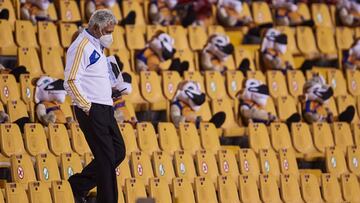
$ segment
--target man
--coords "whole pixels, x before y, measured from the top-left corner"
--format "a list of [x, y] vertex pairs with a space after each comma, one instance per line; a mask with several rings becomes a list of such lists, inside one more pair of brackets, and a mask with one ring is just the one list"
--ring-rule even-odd
[[115, 171], [116, 167], [120, 164], [125, 157], [125, 146], [114, 116], [112, 94], [112, 82], [110, 78], [110, 73], [106, 57], [103, 51], [104, 47], [110, 47], [112, 42], [112, 33], [117, 22], [113, 14], [108, 10], [99, 10], [94, 12], [89, 21], [88, 28], [81, 32], [68, 49], [66, 58], [65, 79], [64, 86], [75, 104], [75, 114], [89, 146], [94, 156], [94, 160], [85, 167], [82, 172], [74, 175], [69, 178], [70, 182], [76, 202], [82, 203], [86, 202], [85, 197], [89, 190], [97, 186], [97, 203], [117, 203], [118, 199], [117, 185]]

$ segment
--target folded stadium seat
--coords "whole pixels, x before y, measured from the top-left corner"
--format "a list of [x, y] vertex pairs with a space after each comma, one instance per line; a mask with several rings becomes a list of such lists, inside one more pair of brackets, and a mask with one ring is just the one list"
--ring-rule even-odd
[[238, 124], [236, 116], [234, 110], [234, 105], [230, 102], [233, 102], [228, 98], [224, 98], [222, 99], [216, 99], [212, 101], [211, 105], [213, 114], [215, 114], [222, 111], [226, 114], [226, 118], [224, 123], [221, 127], [223, 130], [223, 136], [240, 136], [244, 134], [245, 129]]
[[[126, 40], [127, 47], [131, 50], [139, 50], [145, 47], [145, 44], [144, 33], [141, 26], [129, 25], [125, 26]], [[126, 2], [125, 0], [124, 2]]]
[[272, 97], [268, 97], [267, 102], [265, 107], [264, 105], [264, 109], [268, 112], [272, 113], [273, 115], [277, 115], [277, 114], [274, 102]]
[[81, 160], [78, 154], [71, 152], [73, 153], [65, 153], [61, 154], [60, 159], [60, 173], [63, 180], [68, 180], [69, 177], [77, 173], [79, 173], [82, 171], [83, 167], [81, 161]]
[[140, 93], [139, 81], [138, 77], [135, 73], [131, 72], [126, 72], [129, 73], [131, 75], [132, 79], [132, 91], [130, 95], [126, 95], [123, 97], [127, 100], [131, 101], [133, 106], [134, 106], [135, 111], [147, 110], [148, 108], [148, 104], [144, 99]]
[[337, 56], [337, 50], [334, 37], [334, 32], [332, 27], [317, 27], [315, 33], [316, 33], [317, 43], [319, 50], [321, 53], [325, 54], [326, 57], [331, 58], [336, 58]]
[[280, 191], [282, 199], [285, 203], [298, 203], [303, 202], [299, 186], [298, 180], [298, 176], [291, 174], [281, 174], [280, 179]]
[[155, 71], [141, 71], [140, 74], [140, 87], [141, 93], [145, 100], [149, 102], [150, 104], [150, 109], [154, 111], [162, 110], [166, 110], [168, 103], [161, 91], [161, 83], [160, 85], [161, 80], [160, 78]]
[[168, 33], [174, 40], [174, 47], [177, 49], [186, 50], [190, 49], [190, 48], [187, 36], [188, 32], [189, 31], [185, 28], [179, 25], [170, 25], [172, 26], [168, 26]]
[[40, 77], [43, 73], [42, 69], [41, 68], [40, 61], [38, 55], [38, 54], [35, 48], [18, 47], [18, 65], [20, 66], [24, 66], [26, 67], [28, 72], [30, 73], [31, 77]]
[[189, 42], [190, 46], [193, 51], [198, 51], [202, 50], [207, 42], [208, 38], [205, 28], [202, 26], [189, 26], [188, 28], [188, 32]]
[[262, 174], [261, 176], [260, 174], [260, 181], [259, 179], [260, 185], [260, 195], [263, 202], [272, 203], [280, 203], [282, 202], [280, 197], [279, 190], [276, 178], [274, 176], [266, 174]]
[[157, 126], [159, 142], [160, 147], [162, 151], [168, 153], [166, 154], [173, 155], [176, 151], [180, 150], [180, 144], [176, 129], [173, 123], [169, 122], [159, 122]]
[[200, 89], [203, 91], [207, 90], [205, 89], [204, 78], [199, 71], [189, 72], [191, 71], [185, 71], [184, 74], [184, 79], [187, 80], [191, 80], [199, 83], [200, 85]]
[[250, 67], [249, 68], [253, 71], [257, 70], [256, 69], [255, 60], [255, 56], [254, 52], [244, 47], [238, 46], [234, 48], [234, 56], [236, 67], [235, 65], [236, 70], [240, 65], [241, 63], [244, 59], [248, 59], [250, 63]]
[[232, 151], [228, 149], [222, 149], [224, 150], [219, 150], [217, 155], [218, 165], [220, 173], [221, 174], [227, 177], [232, 179], [236, 186], [238, 186], [239, 167], [238, 166], [236, 158], [233, 152], [234, 151]]
[[189, 152], [185, 151], [176, 151], [174, 154], [174, 165], [177, 178], [178, 177], [183, 178], [192, 183], [193, 183], [194, 179], [197, 175], [196, 174], [194, 163], [192, 156]]
[[294, 98], [293, 97], [288, 95], [289, 96], [281, 96], [276, 99], [276, 102], [278, 119], [280, 119], [280, 121], [286, 121], [288, 118], [296, 113], [298, 113], [297, 108], [298, 110], [298, 107]]
[[238, 182], [237, 180], [238, 178], [235, 179], [235, 180], [228, 176], [224, 175], [220, 176], [219, 176], [217, 180], [218, 189], [218, 198], [220, 203], [228, 203], [226, 202], [240, 203], [239, 197], [236, 184], [235, 185], [235, 181]]
[[266, 124], [260, 123], [249, 123], [248, 127], [249, 143], [250, 148], [257, 154], [258, 154], [260, 149], [271, 149], [271, 145], [269, 137], [269, 134], [265, 125]]
[[171, 189], [173, 202], [178, 202], [195, 203], [195, 199], [193, 191], [193, 188], [191, 184], [187, 179], [181, 178], [174, 178], [172, 182]]
[[156, 33], [162, 31], [160, 32], [165, 32], [166, 34], [167, 30], [167, 27], [159, 25], [150, 25], [150, 24], [146, 26], [146, 40], [149, 41], [151, 40]]
[[[60, 22], [59, 27], [59, 31], [61, 44], [63, 48], [68, 48], [70, 45], [72, 41], [72, 37], [73, 35], [78, 29], [75, 23], [68, 23]], [[116, 42], [116, 39], [115, 40]]]
[[276, 122], [270, 124], [270, 138], [273, 149], [277, 152], [281, 151], [283, 149], [290, 149], [292, 150], [293, 148], [289, 130], [285, 123]]
[[196, 202], [201, 203], [211, 202], [212, 203], [216, 203], [218, 202], [216, 192], [214, 185], [212, 181], [209, 177], [196, 177], [195, 180], [195, 184], [194, 188], [195, 192]]
[[214, 154], [217, 154], [219, 149], [221, 149], [220, 142], [217, 129], [213, 123], [209, 123], [201, 122], [200, 125], [199, 129], [201, 144], [204, 149]]
[[154, 177], [154, 173], [153, 172], [152, 167], [149, 156], [147, 154], [140, 151], [138, 152], [132, 152], [130, 157], [130, 165], [133, 177], [143, 181], [143, 184], [148, 185], [149, 179], [149, 178]]
[[319, 157], [323, 157], [322, 153], [316, 149], [313, 143], [312, 137], [309, 126], [305, 123], [304, 122], [300, 122], [298, 123], [292, 123], [291, 126], [291, 133], [293, 144], [295, 151], [295, 152], [300, 154], [306, 159], [313, 159]]
[[[298, 54], [299, 52], [299, 51], [296, 44], [295, 35], [295, 29], [292, 28], [288, 26], [277, 26], [276, 29], [287, 36], [287, 51], [288, 49], [291, 54]], [[305, 5], [307, 8], [306, 4], [302, 4], [300, 5]]]
[[2, 31], [2, 35], [0, 37], [0, 55], [4, 56], [11, 55], [17, 55], [17, 46], [14, 41], [14, 38], [12, 32], [12, 27], [9, 21], [1, 20], [0, 21], [0, 30]]
[[352, 122], [353, 123], [355, 123], [359, 121], [358, 113], [356, 107], [356, 103], [354, 97], [353, 97], [350, 95], [341, 95], [343, 96], [339, 96], [336, 98], [337, 108], [339, 113], [344, 112], [347, 107], [351, 105], [354, 106], [355, 110], [355, 114], [353, 119]]
[[312, 29], [309, 27], [301, 26], [297, 26], [296, 29], [296, 41], [300, 52], [306, 57], [312, 58], [318, 55], [319, 53], [318, 49], [317, 48], [315, 38]]
[[[243, 33], [247, 31], [247, 28], [243, 29], [237, 30], [228, 30], [226, 31], [226, 35], [230, 38], [230, 42], [235, 46], [235, 49], [242, 44], [243, 40], [245, 34]], [[244, 1], [244, 3], [243, 6], [245, 3]], [[251, 17], [251, 14], [250, 15]]]
[[303, 74], [300, 70], [288, 70], [286, 74], [287, 74], [287, 84], [290, 95], [296, 98], [301, 95], [303, 94], [303, 86], [305, 82], [305, 78]]
[[[62, 48], [60, 44], [59, 36], [57, 30], [57, 28], [54, 23], [50, 22], [43, 21], [39, 21], [37, 25], [39, 43], [41, 47], [50, 47], [57, 48], [62, 51]], [[72, 0], [68, 0], [71, 2], [72, 2]], [[60, 1], [63, 2], [65, 1]]]
[[326, 102], [328, 103], [325, 103], [325, 107], [329, 108], [331, 112], [332, 112], [334, 117], [338, 116], [338, 110], [336, 104], [335, 99], [336, 98], [332, 97]]
[[323, 153], [325, 153], [325, 149], [328, 147], [332, 147], [335, 146], [331, 129], [330, 124], [325, 122], [320, 122], [316, 123], [313, 123], [312, 126], [312, 133], [313, 137], [314, 145], [316, 149]]
[[64, 124], [49, 124], [48, 129], [48, 135], [47, 133], [49, 147], [51, 151], [54, 155], [59, 157], [62, 153], [65, 153], [72, 152], [72, 151], [67, 130]]
[[[124, 187], [125, 198], [126, 202], [137, 202], [135, 201], [139, 198], [146, 198], [147, 196], [144, 183], [143, 183], [141, 179], [135, 178], [127, 178], [125, 182], [125, 189]], [[124, 2], [126, 2], [125, 0]]]
[[289, 174], [297, 178], [298, 180], [299, 176], [299, 170], [295, 154], [293, 150], [291, 149], [281, 149], [283, 150], [279, 151], [279, 159], [281, 172], [284, 174]]
[[347, 165], [350, 172], [358, 176], [360, 175], [360, 169], [359, 165], [360, 155], [360, 148], [357, 146], [350, 146], [347, 148], [346, 157]]
[[240, 149], [237, 155], [237, 159], [239, 164], [240, 172], [240, 174], [251, 176], [257, 180], [260, 173], [259, 163], [253, 150], [251, 149]]
[[62, 79], [64, 78], [64, 66], [59, 49], [57, 49], [53, 47], [41, 47], [41, 56], [42, 66], [45, 73], [45, 74], [55, 78]]
[[162, 179], [166, 181], [165, 183], [169, 184], [170, 185], [172, 181], [172, 180], [175, 176], [175, 173], [173, 167], [172, 161], [172, 157], [164, 152], [160, 151], [156, 151], [158, 152], [154, 152], [152, 156], [152, 162], [154, 170], [154, 175], [157, 177]]
[[200, 138], [197, 131], [196, 127], [194, 123], [180, 123], [179, 125], [179, 129], [180, 143], [183, 150], [187, 151], [193, 155], [199, 150], [201, 149]]
[[125, 184], [125, 180], [132, 177], [131, 175], [130, 166], [130, 162], [128, 157], [125, 157], [125, 158], [121, 163], [116, 169], [117, 183], [118, 189], [122, 188]]
[[35, 86], [32, 83], [32, 79], [30, 75], [31, 74], [21, 74], [20, 77], [20, 91], [21, 99], [27, 104], [31, 103], [33, 101], [34, 97]]
[[307, 202], [323, 202], [320, 190], [319, 182], [317, 178], [314, 174], [302, 173], [300, 176], [300, 187], [303, 199]]
[[269, 6], [266, 2], [252, 2], [251, 7], [252, 7], [252, 11], [254, 22], [259, 25], [264, 24], [271, 23], [273, 22], [272, 17], [272, 15]]
[[2, 103], [5, 104], [9, 101], [15, 100], [19, 100], [20, 98], [20, 96], [16, 80], [15, 79], [14, 75], [10, 74], [0, 74], [0, 89], [2, 90], [0, 94]]
[[338, 50], [347, 50], [350, 48], [354, 41], [354, 31], [352, 28], [346, 27], [336, 27], [335, 34], [336, 43]]
[[47, 185], [43, 182], [38, 181], [34, 181], [29, 183], [29, 189], [28, 191], [30, 203], [45, 202], [52, 202], [51, 194], [50, 193]]
[[51, 189], [50, 190], [53, 202], [54, 203], [61, 203], [65, 202], [70, 203], [75, 203], [71, 187], [68, 181], [64, 180], [59, 180], [57, 181], [53, 181], [51, 185], [52, 185]]
[[[123, 52], [128, 52], [126, 46], [124, 35], [125, 34], [125, 30], [121, 27], [118, 25], [117, 24], [114, 28], [113, 34], [114, 38], [113, 38], [114, 40], [109, 49], [111, 50], [115, 50], [116, 52], [116, 49], [121, 50], [123, 50]], [[123, 55], [125, 54], [121, 54], [119, 55]]]
[[354, 96], [356, 96], [360, 95], [360, 71], [347, 69], [346, 72], [346, 76], [347, 88], [350, 94]]
[[31, 156], [35, 156], [42, 153], [46, 153], [49, 152], [46, 135], [45, 134], [43, 126], [39, 123], [26, 123], [24, 127], [24, 136], [23, 134], [25, 147], [27, 151]]
[[119, 128], [123, 138], [126, 148], [126, 154], [129, 155], [132, 153], [130, 152], [139, 151], [138, 144], [137, 146], [136, 136], [133, 128], [131, 124], [129, 123], [118, 123]]
[[335, 203], [344, 201], [343, 200], [342, 197], [341, 189], [338, 181], [335, 174], [325, 173], [324, 172], [321, 176], [321, 189], [324, 200], [327, 202]]
[[347, 93], [346, 85], [346, 81], [341, 70], [333, 69], [329, 69], [327, 72], [327, 84], [330, 84], [332, 87], [334, 92], [334, 96], [337, 97], [337, 96], [346, 95]]
[[16, 19], [16, 14], [11, 0], [5, 0], [0, 2], [0, 10], [5, 9], [7, 9], [9, 12], [9, 18], [8, 20], [11, 25], [13, 25]]
[[243, 75], [240, 71], [226, 71], [225, 75], [226, 79], [226, 87], [228, 95], [233, 99], [238, 99], [237, 95], [242, 88], [244, 79], [245, 79]]
[[79, 8], [76, 1], [74, 0], [67, 0], [65, 1], [60, 1], [56, 2], [60, 5], [57, 5], [58, 11], [60, 17], [60, 21], [63, 22], [77, 22], [81, 21], [81, 17]]
[[[27, 203], [29, 202], [28, 196], [25, 189], [21, 184], [17, 183], [6, 183], [5, 186], [5, 199], [6, 203], [16, 203], [20, 202]], [[0, 198], [1, 199], [0, 201], [4, 198]]]
[[242, 202], [261, 203], [261, 202], [258, 190], [257, 182], [258, 176], [255, 177], [250, 175], [240, 175], [239, 178], [239, 193], [240, 199]]
[[139, 146], [140, 150], [150, 156], [151, 156], [153, 152], [158, 151], [160, 150], [158, 146], [158, 144], [155, 130], [151, 122], [142, 122], [136, 124], [137, 135], [137, 139]]
[[25, 154], [21, 154], [19, 155], [12, 155], [11, 158], [11, 180], [14, 182], [19, 183], [25, 188], [27, 188], [28, 184], [28, 182], [35, 181], [36, 179], [33, 164], [29, 155]]
[[345, 201], [354, 202], [360, 202], [360, 196], [358, 195], [360, 192], [360, 186], [358, 181], [356, 175], [349, 173], [347, 174], [343, 174], [341, 177], [341, 185], [343, 197]]
[[6, 156], [7, 157], [9, 157], [13, 155], [28, 154], [25, 150], [23, 141], [21, 133], [19, 128], [16, 124], [6, 123], [4, 124], [0, 124], [0, 146], [2, 154]]
[[312, 5], [311, 3], [311, 8], [312, 18], [316, 26], [330, 27], [334, 26], [333, 25], [329, 9], [328, 8], [327, 4], [323, 3], [313, 3]]
[[266, 84], [266, 78], [263, 72], [259, 70], [255, 71], [247, 71], [246, 75], [247, 79], [253, 78], [258, 80], [260, 81], [264, 84]]
[[197, 150], [195, 157], [194, 157], [197, 170], [199, 176], [206, 177], [210, 179], [215, 185], [217, 181], [217, 175], [218, 177], [219, 173], [216, 160], [213, 154], [205, 150], [199, 150], [198, 152]]
[[28, 47], [37, 48], [38, 46], [37, 39], [35, 33], [35, 29], [31, 22], [32, 21], [21, 20], [17, 20], [15, 23], [15, 36], [17, 44], [20, 47]]
[[191, 50], [189, 49], [176, 49], [175, 55], [174, 56], [175, 58], [179, 58], [182, 61], [186, 61], [190, 64], [189, 65], [188, 71], [192, 71], [199, 70], [198, 59], [197, 55]]
[[207, 28], [207, 32], [209, 36], [210, 36], [214, 34], [226, 34], [224, 27], [219, 25], [209, 25]]
[[166, 99], [171, 101], [175, 95], [177, 90], [178, 85], [182, 80], [181, 76], [180, 76], [179, 72], [175, 71], [163, 71], [161, 72], [162, 76], [162, 88], [164, 95]]
[[264, 174], [268, 174], [268, 175], [273, 177], [276, 178], [277, 182], [279, 179], [280, 171], [279, 162], [277, 158], [276, 153], [271, 149], [260, 149], [259, 152], [259, 157], [261, 173]]
[[270, 95], [274, 98], [276, 98], [280, 96], [287, 96], [288, 94], [287, 86], [286, 83], [286, 79], [284, 75], [281, 71], [273, 70], [268, 70], [267, 72], [266, 70], [267, 82], [269, 89]]
[[67, 95], [64, 102], [60, 104], [60, 108], [63, 112], [66, 119], [71, 118], [74, 120], [75, 120], [73, 112], [73, 105], [71, 97], [68, 95]]
[[136, 14], [136, 18], [135, 25], [139, 25], [144, 26], [143, 29], [145, 32], [145, 27], [146, 23], [144, 14], [143, 9], [143, 7], [139, 1], [122, 1], [122, 13], [124, 17], [128, 15], [130, 11], [134, 11]]
[[348, 171], [345, 159], [344, 154], [339, 148], [335, 147], [327, 147], [326, 150], [326, 155], [325, 159], [326, 165], [326, 171], [331, 174], [338, 178], [343, 174], [348, 173]]
[[36, 156], [35, 171], [37, 176], [37, 180], [42, 182], [43, 183], [49, 188], [51, 187], [51, 182], [57, 180], [61, 180], [59, 169], [56, 159], [54, 155], [50, 153], [42, 153], [44, 154], [39, 154]]
[[91, 151], [86, 140], [84, 135], [78, 123], [74, 122], [70, 124], [70, 131], [69, 135], [71, 144], [72, 145], [72, 149], [81, 156], [82, 156], [86, 153], [91, 153]]
[[223, 77], [219, 71], [205, 71], [205, 76], [206, 92], [210, 99], [215, 99], [228, 98], [225, 88], [225, 82]]
[[7, 112], [9, 116], [9, 120], [10, 122], [14, 122], [19, 119], [25, 117], [29, 117], [28, 110], [27, 112], [27, 107], [23, 101], [21, 100], [14, 100], [12, 101], [8, 101], [6, 105], [6, 112]]
[[155, 199], [156, 202], [172, 202], [172, 199], [171, 194], [169, 188], [169, 186], [165, 180], [161, 178], [152, 178], [150, 179], [149, 188], [149, 196]]
[[345, 122], [334, 122], [331, 127], [333, 132], [335, 145], [338, 148], [345, 154], [348, 146], [353, 146], [354, 144], [351, 129], [349, 124]]

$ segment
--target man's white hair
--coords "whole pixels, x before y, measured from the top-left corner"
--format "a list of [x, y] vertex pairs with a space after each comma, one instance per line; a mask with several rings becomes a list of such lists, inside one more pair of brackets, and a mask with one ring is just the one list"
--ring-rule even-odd
[[92, 14], [90, 18], [88, 27], [90, 28], [96, 25], [100, 28], [100, 30], [109, 25], [115, 25], [117, 24], [117, 20], [111, 11], [107, 9], [100, 9], [98, 10], [97, 10]]

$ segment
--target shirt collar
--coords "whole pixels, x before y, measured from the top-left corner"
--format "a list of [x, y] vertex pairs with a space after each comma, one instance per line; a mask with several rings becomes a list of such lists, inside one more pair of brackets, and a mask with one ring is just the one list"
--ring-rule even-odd
[[97, 48], [101, 50], [105, 49], [104, 48], [101, 44], [99, 39], [95, 38], [88, 30], [89, 29], [85, 29], [85, 32], [83, 32], [85, 35], [93, 45]]

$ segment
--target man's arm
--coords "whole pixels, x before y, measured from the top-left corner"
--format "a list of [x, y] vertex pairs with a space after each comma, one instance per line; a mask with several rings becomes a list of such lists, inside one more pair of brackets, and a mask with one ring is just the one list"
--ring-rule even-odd
[[88, 39], [84, 38], [78, 46], [71, 49], [67, 52], [66, 61], [65, 76], [64, 87], [67, 92], [71, 97], [75, 104], [85, 112], [89, 112], [91, 106], [91, 102], [88, 99], [81, 86], [81, 79], [84, 73], [86, 66], [86, 58], [84, 54], [85, 47], [88, 42]]

